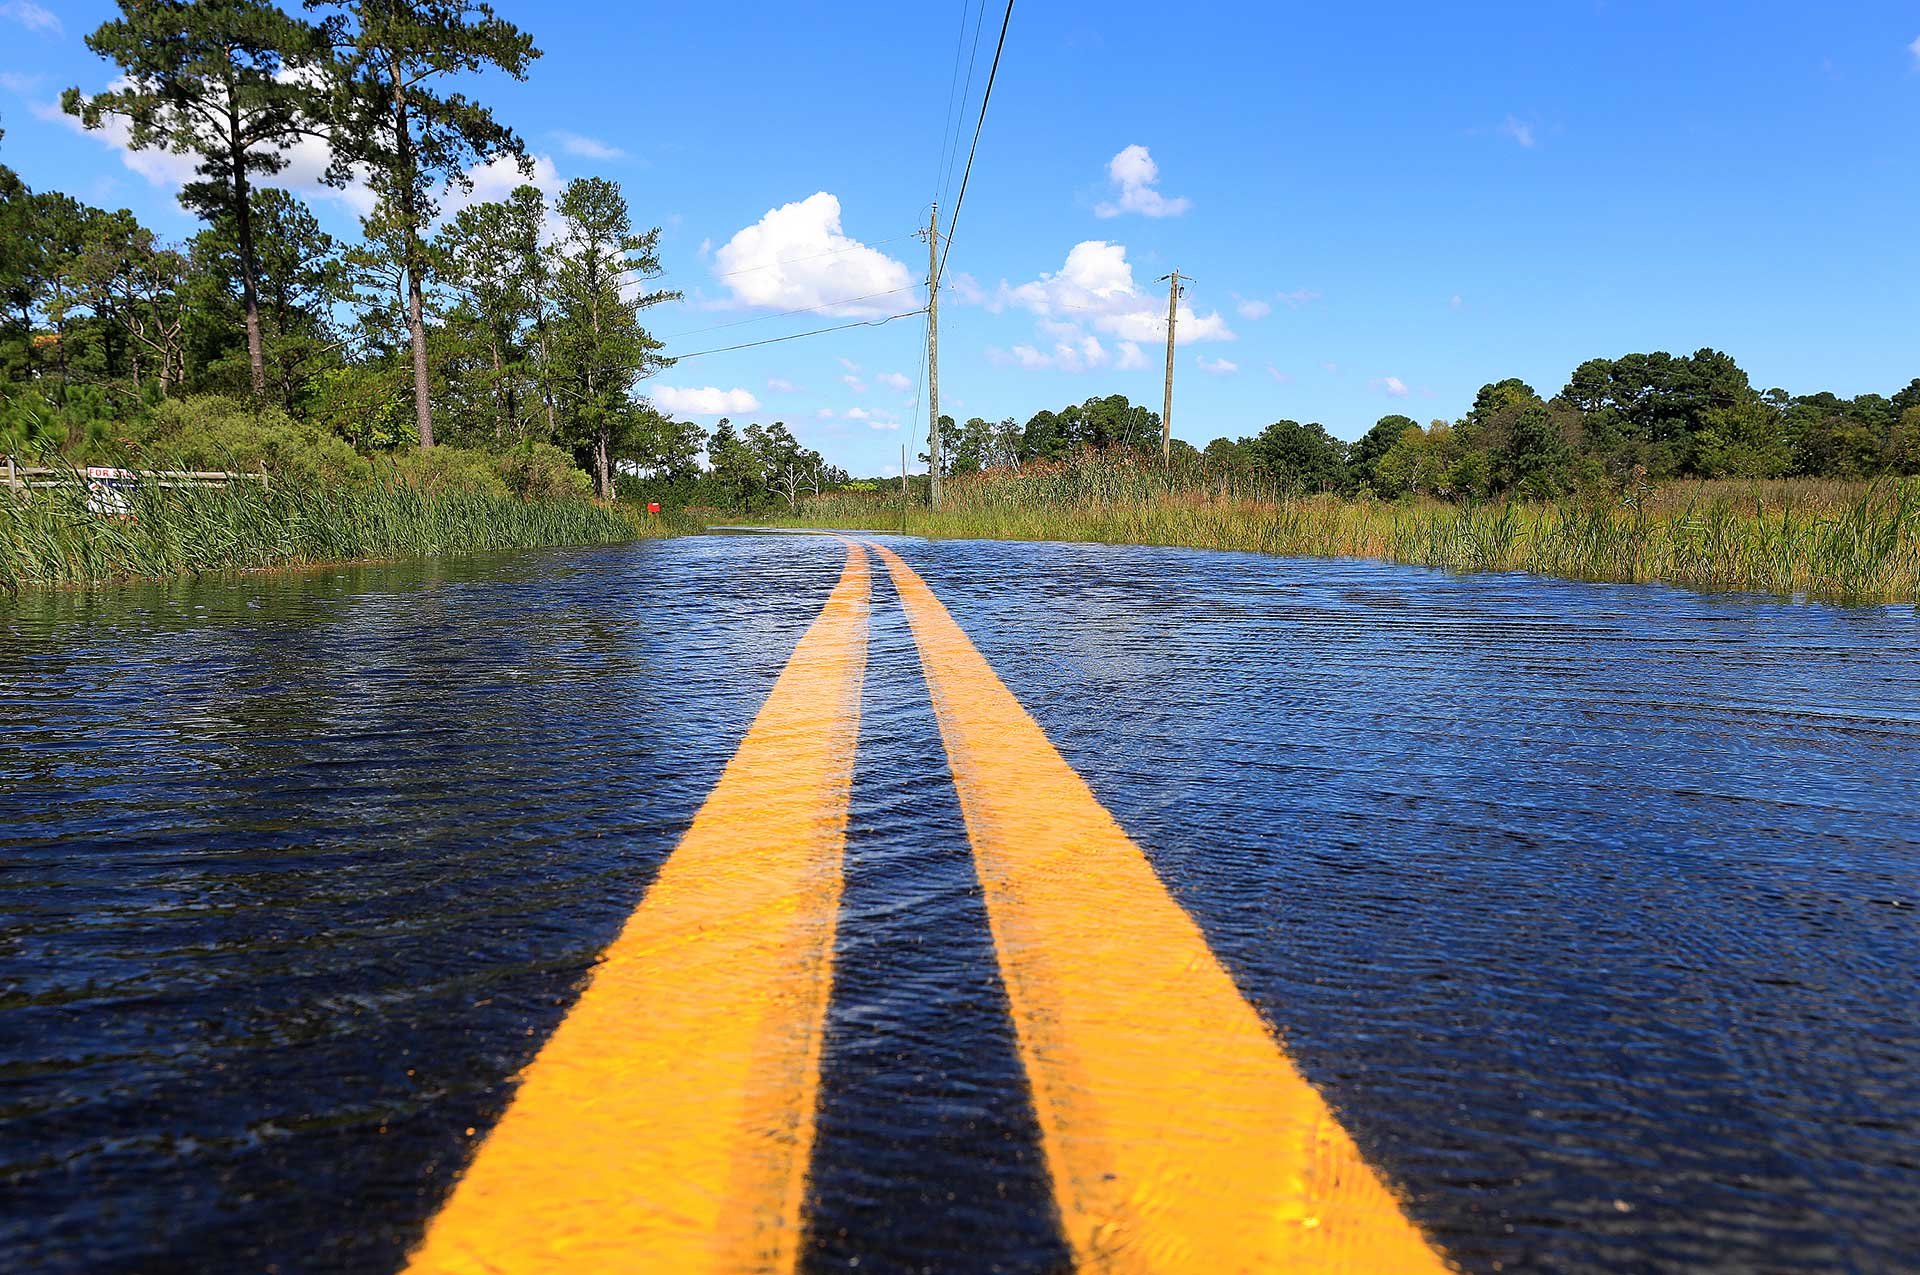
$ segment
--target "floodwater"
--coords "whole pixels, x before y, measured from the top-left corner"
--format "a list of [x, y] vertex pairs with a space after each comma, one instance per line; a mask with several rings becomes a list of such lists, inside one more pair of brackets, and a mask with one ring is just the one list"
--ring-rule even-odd
[[[1890, 1271], [1920, 1267], [1920, 627], [1915, 613], [1383, 566], [1146, 548], [882, 540], [917, 569], [1190, 912], [1227, 970], [1433, 1241], [1465, 1271]], [[0, 1270], [394, 1272], [511, 1096], [508, 1081], [538, 1050], [696, 812], [845, 562], [831, 538], [726, 536], [0, 600]], [[878, 573], [807, 1217], [806, 1271], [1055, 1271], [1068, 1264], [964, 826], [914, 646], [886, 573]]]

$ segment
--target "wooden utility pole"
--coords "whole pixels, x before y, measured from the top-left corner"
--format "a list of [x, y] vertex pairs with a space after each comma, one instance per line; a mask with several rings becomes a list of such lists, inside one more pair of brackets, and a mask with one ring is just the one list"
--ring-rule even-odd
[[908, 490], [907, 465], [907, 449], [904, 443], [901, 450], [901, 492], [904, 503], [907, 496]]
[[938, 353], [937, 304], [939, 256], [938, 210], [936, 201], [932, 209], [927, 237], [929, 246], [928, 367], [930, 430], [930, 508], [938, 509], [941, 499], [941, 440], [939, 434]]
[[1175, 331], [1177, 320], [1177, 302], [1181, 293], [1179, 272], [1175, 270], [1166, 278], [1170, 283], [1167, 323], [1167, 336], [1163, 412], [1163, 465], [1170, 465], [1170, 449], [1175, 349]]

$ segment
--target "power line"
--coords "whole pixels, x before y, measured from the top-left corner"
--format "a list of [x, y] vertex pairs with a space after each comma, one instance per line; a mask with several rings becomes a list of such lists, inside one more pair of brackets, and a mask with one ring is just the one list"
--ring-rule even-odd
[[943, 114], [941, 134], [942, 150], [936, 157], [935, 188], [933, 197], [937, 200], [942, 192], [941, 185], [944, 175], [951, 169], [947, 156], [949, 135], [954, 133], [955, 104], [954, 97], [959, 81], [958, 77], [960, 53], [965, 41], [965, 19], [972, 0], [961, 0], [959, 25], [956, 36], [955, 56], [950, 74], [949, 97]]
[[946, 247], [942, 253], [935, 279], [944, 274], [944, 263], [952, 245], [955, 230], [969, 182], [971, 169], [1003, 51], [1014, 0], [1008, 0], [999, 37], [985, 90], [958, 197], [948, 223]]
[[[964, 116], [957, 111], [952, 119], [951, 138], [946, 143], [946, 153], [943, 176], [936, 198], [943, 200], [947, 191], [951, 188], [951, 169], [958, 158], [957, 149], [959, 131]], [[971, 85], [976, 65], [979, 41], [984, 19], [985, 0], [980, 0], [976, 12], [975, 30], [968, 60], [967, 74], [959, 100], [960, 113], [970, 97]], [[962, 31], [964, 36], [964, 12]]]
[[661, 337], [663, 341], [682, 339], [688, 336], [801, 314], [828, 310], [839, 306], [915, 290], [918, 285], [908, 285], [903, 287], [769, 314], [756, 316]]
[[852, 322], [819, 329], [725, 347], [672, 356], [675, 362], [707, 355], [742, 350], [855, 328], [881, 326], [895, 320], [925, 313], [924, 308], [887, 316], [881, 319]]

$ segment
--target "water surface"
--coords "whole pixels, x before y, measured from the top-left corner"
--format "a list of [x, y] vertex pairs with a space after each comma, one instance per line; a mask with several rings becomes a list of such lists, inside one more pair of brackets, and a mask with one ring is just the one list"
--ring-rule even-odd
[[[1920, 924], [1920, 626], [1914, 614], [1387, 566], [1146, 548], [893, 540], [1150, 858], [1253, 1002], [1434, 1238], [1468, 1271], [1896, 1271], [1920, 1262]], [[393, 1271], [510, 1095], [505, 1082], [538, 1048], [696, 810], [842, 566], [842, 548], [827, 538], [738, 536], [49, 595], [0, 604], [0, 1268], [57, 1270]], [[806, 1246], [809, 1270], [1055, 1271], [1065, 1264], [974, 871], [911, 638], [879, 574]]]

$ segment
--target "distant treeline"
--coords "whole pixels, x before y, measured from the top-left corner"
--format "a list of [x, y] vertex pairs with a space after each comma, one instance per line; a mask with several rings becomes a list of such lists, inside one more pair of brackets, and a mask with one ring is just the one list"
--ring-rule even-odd
[[[1656, 353], [1587, 360], [1551, 400], [1514, 377], [1483, 386], [1462, 418], [1421, 424], [1406, 415], [1385, 415], [1352, 444], [1336, 439], [1321, 423], [1279, 420], [1250, 436], [1217, 438], [1200, 450], [1178, 439], [1171, 444], [1175, 467], [1259, 479], [1277, 488], [1299, 491], [1470, 499], [1505, 493], [1547, 499], [1581, 490], [1684, 478], [1853, 478], [1920, 474], [1920, 378], [1890, 396], [1791, 395], [1783, 390], [1756, 391], [1731, 357], [1706, 348], [1690, 356]], [[1158, 456], [1160, 415], [1114, 394], [1035, 414], [1028, 421], [942, 418], [943, 472], [956, 475], [1062, 460], [1085, 451], [1126, 450]]]

